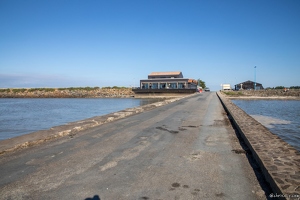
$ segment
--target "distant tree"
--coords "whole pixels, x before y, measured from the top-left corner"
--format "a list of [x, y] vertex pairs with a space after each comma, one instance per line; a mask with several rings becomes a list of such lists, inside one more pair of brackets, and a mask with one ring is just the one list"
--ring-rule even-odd
[[206, 85], [204, 81], [200, 79], [196, 80], [198, 81], [198, 85], [204, 89], [205, 87], [206, 89]]
[[291, 86], [290, 89], [300, 89], [300, 86]]
[[275, 89], [284, 89], [286, 87], [282, 86], [276, 86]]

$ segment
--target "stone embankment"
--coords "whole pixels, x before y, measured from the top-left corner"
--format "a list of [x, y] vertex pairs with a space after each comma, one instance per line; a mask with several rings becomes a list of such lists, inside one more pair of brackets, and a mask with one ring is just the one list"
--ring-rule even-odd
[[79, 121], [75, 122], [67, 123], [69, 124], [53, 127], [48, 130], [43, 130], [5, 140], [0, 140], [0, 155], [10, 151], [12, 151], [25, 148], [45, 142], [51, 140], [65, 136], [73, 137], [75, 135], [80, 131], [88, 129], [94, 127], [126, 117], [132, 115], [150, 110], [179, 100], [185, 97], [181, 97], [177, 98], [167, 99], [162, 101], [133, 108], [129, 108], [125, 110], [101, 116], [98, 116]]
[[277, 136], [273, 134], [261, 124], [251, 117], [225, 97], [222, 93], [218, 92], [218, 95], [225, 109], [232, 118], [235, 125], [244, 141], [253, 155], [260, 167], [266, 179], [270, 184], [274, 192], [273, 194], [270, 194], [270, 198], [277, 197], [283, 197], [279, 199], [300, 199], [300, 152]]
[[117, 98], [130, 97], [134, 96], [134, 93], [131, 88], [33, 88], [29, 89], [0, 89], [0, 98]]
[[222, 91], [222, 93], [227, 95], [228, 97], [233, 98], [266, 98], [273, 99], [271, 98], [277, 99], [275, 98], [282, 99], [300, 99], [300, 89], [294, 89], [286, 90], [278, 89], [274, 89], [272, 90], [249, 90], [229, 91]]

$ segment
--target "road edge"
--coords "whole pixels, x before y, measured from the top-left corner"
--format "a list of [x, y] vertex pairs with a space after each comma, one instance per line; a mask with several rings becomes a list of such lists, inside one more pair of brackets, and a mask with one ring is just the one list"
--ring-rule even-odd
[[270, 198], [293, 199], [297, 199], [300, 198], [300, 153], [293, 147], [271, 132], [265, 127], [234, 104], [225, 96], [219, 92], [216, 93], [229, 116], [231, 116], [233, 122], [247, 146], [250, 150], [263, 173], [266, 180], [270, 185], [274, 193], [269, 195]]
[[101, 116], [97, 116], [90, 118], [68, 123], [63, 125], [53, 127], [47, 130], [43, 130], [30, 133], [19, 136], [12, 138], [0, 141], [0, 156], [6, 153], [26, 148], [46, 142], [55, 139], [67, 136], [73, 137], [77, 132], [91, 128], [120, 119], [143, 112], [157, 108], [182, 99], [191, 96], [195, 95], [197, 93], [180, 97], [168, 99], [158, 102], [141, 106], [130, 108]]

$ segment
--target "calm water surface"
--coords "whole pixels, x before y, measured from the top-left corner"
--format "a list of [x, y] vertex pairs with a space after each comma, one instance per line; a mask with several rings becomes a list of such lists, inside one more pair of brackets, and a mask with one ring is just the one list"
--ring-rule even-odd
[[277, 135], [288, 143], [293, 146], [300, 152], [300, 101], [292, 100], [232, 100], [232, 102], [242, 109], [248, 114], [250, 115], [266, 127], [273, 133]]
[[96, 116], [99, 116], [129, 108], [140, 106], [159, 101], [158, 99], [135, 99], [129, 98], [125, 99], [109, 98], [82, 99], [78, 98], [50, 99], [25, 99], [0, 99], [0, 140], [2, 140], [37, 131], [48, 129], [52, 127]]

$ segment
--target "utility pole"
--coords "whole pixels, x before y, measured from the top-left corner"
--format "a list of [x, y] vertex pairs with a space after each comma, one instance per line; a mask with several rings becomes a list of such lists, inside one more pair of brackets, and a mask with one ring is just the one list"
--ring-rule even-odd
[[254, 68], [254, 90], [256, 90], [256, 65]]

